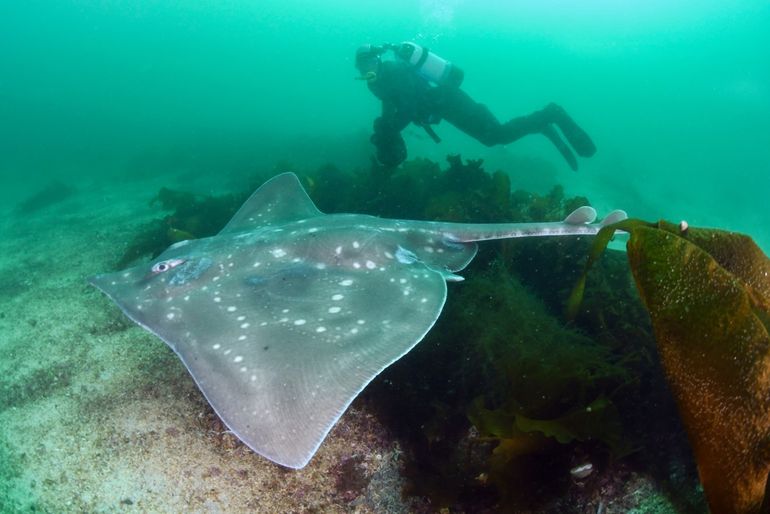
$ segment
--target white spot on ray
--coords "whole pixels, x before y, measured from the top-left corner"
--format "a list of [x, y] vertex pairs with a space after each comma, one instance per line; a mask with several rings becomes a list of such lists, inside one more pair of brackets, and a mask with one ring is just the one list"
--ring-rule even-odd
[[294, 325], [299, 326], [303, 325], [307, 322], [306, 321], [305, 319], [298, 319], [294, 321]]
[[173, 312], [171, 312], [166, 315], [167, 319], [172, 320], [174, 319], [175, 315]]
[[352, 244], [353, 248], [356, 249], [360, 248], [360, 245], [358, 241], [354, 241]]
[[243, 357], [239, 355], [233, 359], [233, 362], [238, 363], [242, 362], [243, 361]]
[[373, 261], [369, 260], [367, 260], [365, 264], [368, 269], [373, 269], [377, 266], [376, 265]]
[[344, 286], [349, 286], [353, 284], [353, 280], [351, 279], [346, 279], [339, 282], [339, 285]]
[[270, 253], [276, 258], [280, 258], [286, 256], [286, 251], [281, 248], [277, 248], [270, 251]]
[[215, 350], [217, 350], [221, 348], [221, 344], [217, 343], [218, 344], [215, 344], [211, 347]]
[[219, 297], [214, 297], [213, 301], [217, 303], [221, 302], [221, 298]]
[[336, 307], [330, 307], [328, 310], [329, 313], [335, 314], [340, 312], [342, 308], [334, 306]]
[[228, 312], [234, 312], [238, 309], [234, 306], [228, 306], [227, 309]]
[[335, 294], [330, 298], [334, 301], [338, 301], [343, 299], [344, 297], [344, 295], [340, 294]]
[[244, 323], [240, 325], [240, 328], [245, 329], [249, 328], [250, 324], [248, 323]]
[[326, 331], [326, 328], [322, 326], [320, 326], [316, 328], [316, 332], [321, 333]]

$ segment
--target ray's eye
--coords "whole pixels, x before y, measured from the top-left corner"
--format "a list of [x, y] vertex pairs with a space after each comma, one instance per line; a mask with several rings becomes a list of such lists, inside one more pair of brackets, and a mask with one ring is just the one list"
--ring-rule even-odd
[[185, 262], [185, 259], [171, 259], [163, 261], [157, 263], [152, 266], [151, 271], [154, 274], [162, 273], [167, 271]]

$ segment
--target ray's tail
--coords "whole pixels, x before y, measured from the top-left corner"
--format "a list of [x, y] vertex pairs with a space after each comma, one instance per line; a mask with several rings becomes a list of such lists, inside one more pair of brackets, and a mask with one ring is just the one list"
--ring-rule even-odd
[[510, 238], [548, 236], [562, 236], [595, 235], [604, 227], [618, 222], [627, 219], [627, 213], [622, 210], [615, 210], [611, 212], [599, 222], [595, 222], [597, 215], [596, 211], [590, 206], [582, 206], [572, 212], [561, 222], [515, 223], [491, 224], [447, 224], [447, 237], [450, 241], [460, 243]]

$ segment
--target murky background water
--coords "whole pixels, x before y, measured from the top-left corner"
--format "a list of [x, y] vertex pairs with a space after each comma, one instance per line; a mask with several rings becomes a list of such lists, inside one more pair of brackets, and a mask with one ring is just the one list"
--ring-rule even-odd
[[0, 6], [0, 151], [1, 195], [11, 201], [55, 177], [75, 185], [85, 177], [189, 171], [191, 175], [235, 172], [288, 161], [299, 166], [332, 161], [343, 167], [366, 166], [372, 150], [366, 139], [380, 105], [355, 76], [351, 58], [358, 44], [415, 40], [460, 66], [466, 73], [464, 89], [503, 119], [537, 110], [550, 101], [562, 103], [593, 137], [600, 151], [574, 175], [542, 137], [530, 137], [504, 148], [487, 149], [444, 123], [435, 128], [445, 141], [437, 146], [416, 128], [405, 131], [411, 157], [425, 155], [441, 161], [448, 152], [487, 160], [487, 168], [510, 168], [521, 156], [553, 162], [551, 173], [517, 177], [522, 187], [546, 191], [555, 183], [565, 184], [569, 193], [586, 195], [596, 204], [623, 207], [633, 215], [651, 219], [664, 217], [748, 232], [768, 248], [766, 196], [770, 181], [770, 67], [768, 61], [770, 5], [755, 1], [610, 2], [605, 0], [528, 2], [399, 0], [383, 3], [342, 1], [214, 1], [135, 2], [66, 0], [7, 3]]

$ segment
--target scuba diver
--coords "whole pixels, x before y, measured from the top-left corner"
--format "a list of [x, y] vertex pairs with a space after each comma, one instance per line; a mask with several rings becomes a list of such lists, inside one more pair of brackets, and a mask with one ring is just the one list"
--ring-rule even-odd
[[[410, 122], [422, 127], [437, 144], [441, 140], [431, 127], [443, 119], [486, 146], [505, 145], [530, 134], [542, 134], [550, 140], [573, 170], [577, 170], [578, 163], [572, 149], [581, 157], [591, 157], [597, 149], [591, 139], [559, 105], [551, 103], [541, 110], [501, 123], [485, 105], [476, 102], [460, 88], [464, 75], [458, 67], [417, 44], [408, 41], [400, 44], [364, 45], [356, 50], [355, 65], [371, 92], [382, 101], [382, 115], [374, 120], [374, 132], [370, 141], [376, 146], [376, 159], [386, 167], [396, 167], [406, 159], [407, 151], [401, 132]], [[391, 50], [396, 59], [383, 60], [382, 55]], [[561, 138], [555, 127], [559, 129], [572, 148]]]

